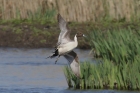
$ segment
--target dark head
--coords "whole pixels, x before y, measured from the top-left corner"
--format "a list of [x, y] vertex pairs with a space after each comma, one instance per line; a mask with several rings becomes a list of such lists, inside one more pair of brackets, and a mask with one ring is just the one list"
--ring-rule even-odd
[[83, 33], [79, 32], [75, 35], [78, 37], [85, 37], [85, 35]]

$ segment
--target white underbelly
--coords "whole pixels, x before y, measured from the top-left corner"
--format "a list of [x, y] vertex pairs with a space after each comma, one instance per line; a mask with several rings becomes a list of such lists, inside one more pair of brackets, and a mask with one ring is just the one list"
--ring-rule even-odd
[[74, 48], [65, 47], [63, 48], [59, 48], [59, 55], [66, 55], [64, 54], [68, 53], [74, 49]]
[[78, 46], [76, 45], [78, 44], [71, 43], [66, 45], [65, 44], [62, 48], [62, 46], [58, 48], [59, 55], [65, 55], [65, 54], [70, 52], [71, 51]]

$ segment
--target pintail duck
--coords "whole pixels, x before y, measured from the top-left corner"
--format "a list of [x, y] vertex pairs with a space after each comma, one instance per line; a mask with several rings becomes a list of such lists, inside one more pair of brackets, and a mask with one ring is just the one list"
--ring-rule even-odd
[[59, 35], [58, 41], [56, 46], [55, 49], [55, 50], [52, 55], [47, 58], [53, 58], [57, 56], [58, 56], [57, 61], [56, 59], [55, 64], [58, 60], [60, 56], [64, 56], [68, 61], [70, 64], [70, 66], [75, 75], [78, 77], [80, 76], [80, 65], [79, 63], [77, 54], [72, 50], [75, 49], [78, 45], [77, 37], [82, 37], [85, 35], [81, 33], [78, 33], [75, 35], [73, 40], [71, 39], [70, 38], [70, 34], [71, 30], [69, 30], [67, 26], [67, 22], [64, 20], [60, 14], [58, 14], [57, 18], [59, 25], [59, 27], [61, 31]]

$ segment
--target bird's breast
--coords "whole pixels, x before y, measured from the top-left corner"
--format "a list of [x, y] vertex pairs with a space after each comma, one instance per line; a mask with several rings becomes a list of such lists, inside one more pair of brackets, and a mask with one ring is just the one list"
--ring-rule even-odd
[[74, 42], [69, 42], [71, 43], [64, 44], [58, 47], [59, 55], [65, 55], [65, 54], [70, 52], [71, 51], [75, 48], [76, 48], [78, 44]]

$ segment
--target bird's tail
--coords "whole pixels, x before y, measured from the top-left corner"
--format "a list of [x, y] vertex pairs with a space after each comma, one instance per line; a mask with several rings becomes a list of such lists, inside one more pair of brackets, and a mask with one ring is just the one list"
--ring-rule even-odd
[[55, 50], [52, 55], [51, 55], [48, 57], [46, 58], [54, 58], [54, 57], [58, 56], [59, 52], [58, 54], [58, 49], [55, 49]]

